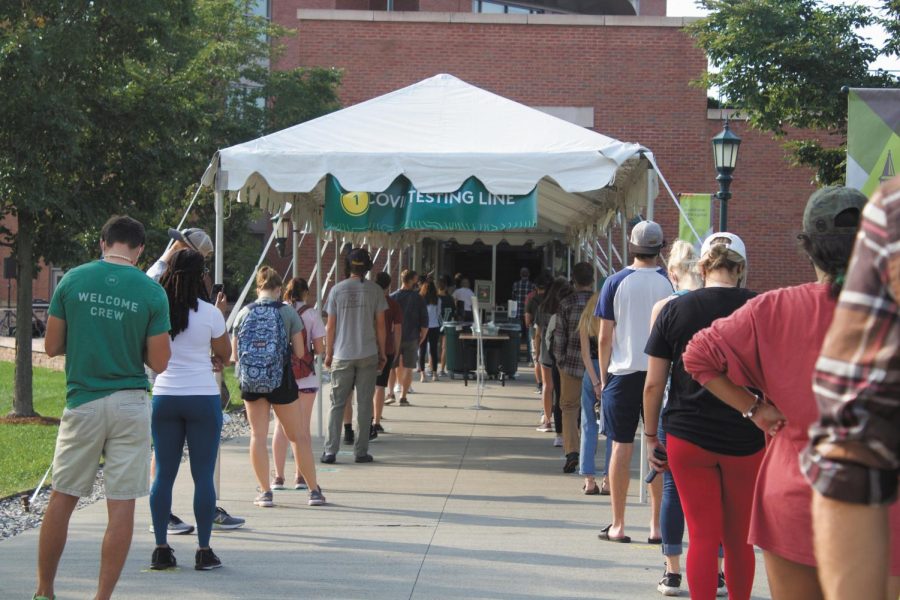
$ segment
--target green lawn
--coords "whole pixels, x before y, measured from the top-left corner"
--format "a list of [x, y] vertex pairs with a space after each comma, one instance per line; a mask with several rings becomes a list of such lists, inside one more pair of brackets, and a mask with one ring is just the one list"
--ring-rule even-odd
[[[36, 487], [52, 460], [57, 430], [57, 426], [33, 425], [17, 425], [0, 423], [0, 497]], [[65, 373], [35, 367], [33, 378], [34, 409], [43, 416], [60, 418], [65, 404]], [[12, 363], [0, 361], [0, 416], [5, 416], [12, 406], [14, 368]], [[231, 394], [230, 411], [242, 406], [232, 367], [225, 371], [225, 379]]]

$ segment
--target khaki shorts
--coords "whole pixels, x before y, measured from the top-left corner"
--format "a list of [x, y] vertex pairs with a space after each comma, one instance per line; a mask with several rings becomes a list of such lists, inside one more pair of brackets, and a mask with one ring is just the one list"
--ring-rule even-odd
[[64, 494], [79, 497], [91, 495], [100, 459], [104, 457], [104, 477], [106, 498], [117, 500], [128, 500], [149, 495], [150, 425], [150, 400], [145, 390], [121, 390], [110, 395], [64, 411], [59, 430], [53, 463], [53, 489]]
[[402, 341], [400, 346], [401, 366], [411, 369], [416, 369], [417, 367], [419, 345], [418, 340], [412, 340], [410, 341]]

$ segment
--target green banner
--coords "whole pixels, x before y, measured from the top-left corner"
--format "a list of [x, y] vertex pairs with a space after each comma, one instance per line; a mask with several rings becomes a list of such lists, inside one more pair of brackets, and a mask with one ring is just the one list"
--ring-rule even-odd
[[848, 155], [846, 180], [848, 186], [858, 189], [867, 196], [874, 192], [881, 183], [896, 175], [896, 165], [900, 165], [900, 89], [851, 89], [849, 93], [848, 122]]
[[711, 226], [712, 212], [712, 194], [682, 194], [679, 199], [684, 214], [680, 216], [679, 225], [679, 238], [699, 247], [700, 242], [695, 237], [685, 218], [686, 214], [694, 230], [704, 239], [712, 230]]
[[417, 191], [405, 177], [399, 176], [384, 192], [357, 192], [345, 190], [334, 176], [329, 175], [326, 180], [324, 224], [326, 229], [353, 232], [377, 231], [392, 232], [407, 230], [495, 231], [533, 228], [537, 223], [537, 197], [536, 188], [526, 195], [496, 195], [491, 193], [474, 177], [468, 179], [461, 188], [451, 193], [427, 194]]

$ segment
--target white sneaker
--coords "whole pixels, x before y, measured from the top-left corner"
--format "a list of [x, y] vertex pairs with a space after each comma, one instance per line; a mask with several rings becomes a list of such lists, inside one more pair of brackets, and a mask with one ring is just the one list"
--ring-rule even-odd
[[561, 436], [556, 436], [554, 440], [553, 445], [555, 447], [562, 447], [563, 445], [563, 441]]
[[399, 394], [402, 393], [402, 388], [399, 384], [395, 384], [394, 388], [393, 390], [395, 394]]

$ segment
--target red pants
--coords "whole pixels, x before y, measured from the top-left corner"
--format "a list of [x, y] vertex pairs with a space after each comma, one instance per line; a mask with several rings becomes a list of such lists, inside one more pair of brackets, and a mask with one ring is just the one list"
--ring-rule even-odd
[[732, 456], [714, 453], [703, 449], [672, 434], [667, 435], [667, 449], [669, 465], [678, 489], [690, 536], [686, 567], [688, 582], [692, 600], [712, 600], [716, 597], [718, 569], [717, 564], [719, 542], [724, 546], [725, 571], [729, 597], [733, 600], [746, 600], [750, 598], [755, 572], [755, 558], [752, 545], [747, 542], [756, 477], [764, 454], [764, 449], [750, 456]]

